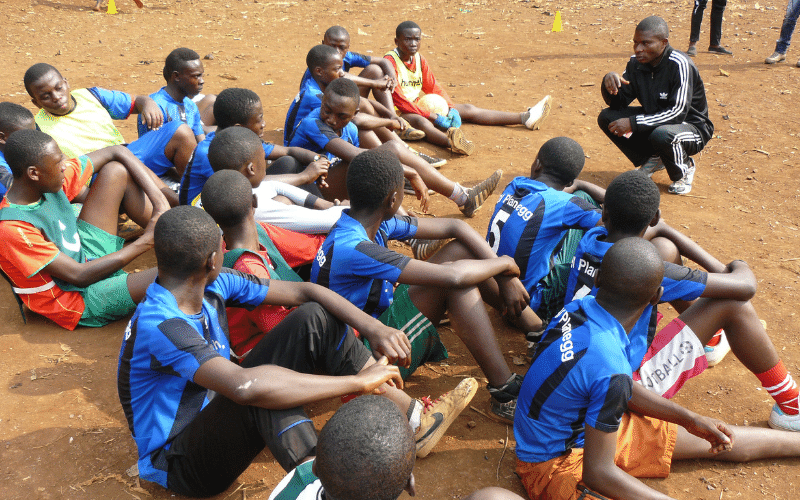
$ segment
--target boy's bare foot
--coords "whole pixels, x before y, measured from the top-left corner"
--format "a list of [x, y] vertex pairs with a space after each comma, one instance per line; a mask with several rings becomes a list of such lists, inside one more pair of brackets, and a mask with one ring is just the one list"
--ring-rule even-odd
[[447, 135], [449, 146], [453, 152], [466, 155], [471, 155], [475, 149], [474, 143], [466, 139], [461, 129], [459, 128], [452, 127], [447, 130]]

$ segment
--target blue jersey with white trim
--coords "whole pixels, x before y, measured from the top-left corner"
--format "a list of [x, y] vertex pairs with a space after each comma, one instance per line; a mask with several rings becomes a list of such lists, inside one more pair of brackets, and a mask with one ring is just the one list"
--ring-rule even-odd
[[593, 296], [570, 304], [553, 319], [538, 346], [534, 360], [524, 379], [518, 399], [514, 423], [514, 433], [517, 444], [516, 453], [519, 459], [530, 463], [543, 462], [561, 455], [573, 448], [583, 448], [586, 424], [603, 432], [616, 432], [632, 393], [632, 371], [625, 354], [628, 343], [628, 337], [622, 325], [595, 301]]
[[311, 281], [328, 288], [341, 295], [368, 314], [377, 318], [392, 302], [394, 285], [411, 258], [388, 249], [387, 244], [389, 239], [404, 240], [415, 236], [417, 228], [417, 218], [397, 216], [382, 223], [373, 242], [369, 237], [361, 223], [350, 217], [348, 209], [343, 211], [340, 218], [327, 237], [312, 264]]
[[[588, 231], [580, 241], [573, 260], [567, 284], [566, 303], [583, 298], [588, 295], [594, 296], [597, 292], [594, 282], [595, 275], [599, 272], [604, 255], [613, 245], [605, 241], [608, 232], [605, 227], [599, 226]], [[675, 300], [692, 301], [701, 296], [705, 290], [708, 274], [707, 272], [665, 262], [665, 271], [662, 283], [663, 291], [661, 302], [669, 302]], [[657, 323], [657, 309], [649, 304], [629, 335], [631, 344], [629, 361], [637, 370], [645, 353], [655, 335]]]
[[503, 191], [490, 221], [487, 238], [490, 247], [500, 256], [505, 255], [513, 257], [521, 272], [520, 279], [531, 296], [531, 308], [537, 311], [541, 302], [540, 281], [549, 273], [567, 230], [574, 228], [590, 229], [596, 225], [602, 216], [599, 209], [582, 199], [526, 177], [516, 177]]
[[226, 307], [244, 307], [251, 309], [261, 304], [266, 296], [269, 282], [232, 270], [224, 269], [217, 279], [206, 288], [201, 313], [194, 315], [187, 315], [179, 309], [175, 297], [156, 281], [148, 287], [144, 300], [139, 304], [126, 329], [120, 352], [118, 371], [118, 395], [139, 453], [138, 467], [141, 478], [167, 487], [167, 462], [165, 453], [171, 442], [197, 415], [208, 403], [208, 390], [193, 382], [194, 375], [203, 363], [216, 357], [230, 358]]
[[[160, 90], [154, 93], [149, 96], [158, 104], [164, 116], [164, 122], [175, 121], [179, 121], [188, 125], [192, 130], [195, 136], [199, 136], [204, 134], [203, 124], [197, 104], [190, 97], [184, 97], [181, 102], [176, 101], [166, 90], [163, 86]], [[150, 130], [144, 123], [140, 115], [137, 120], [137, 124], [138, 136], [141, 137]]]
[[340, 131], [335, 131], [326, 123], [320, 117], [320, 107], [313, 111], [300, 122], [292, 136], [289, 146], [303, 148], [317, 153], [326, 155], [329, 160], [332, 164], [341, 160], [333, 154], [324, 149], [330, 141], [334, 139], [342, 139], [357, 147], [359, 146], [358, 131], [357, 127], [351, 121]]

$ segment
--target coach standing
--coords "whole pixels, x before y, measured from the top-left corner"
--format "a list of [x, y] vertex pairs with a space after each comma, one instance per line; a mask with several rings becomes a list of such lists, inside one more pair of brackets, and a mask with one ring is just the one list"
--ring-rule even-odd
[[[602, 130], [633, 164], [650, 175], [665, 168], [672, 182], [668, 192], [675, 194], [686, 194], [690, 192], [695, 172], [695, 163], [691, 157], [701, 151], [713, 135], [714, 127], [708, 116], [708, 109], [703, 82], [695, 65], [685, 54], [672, 48], [668, 40], [669, 31], [666, 22], [661, 17], [649, 16], [637, 25], [634, 35], [634, 52], [623, 74], [611, 72], [604, 76], [601, 88], [603, 98], [609, 107], [600, 112], [598, 123]], [[635, 98], [641, 106], [629, 106]]]

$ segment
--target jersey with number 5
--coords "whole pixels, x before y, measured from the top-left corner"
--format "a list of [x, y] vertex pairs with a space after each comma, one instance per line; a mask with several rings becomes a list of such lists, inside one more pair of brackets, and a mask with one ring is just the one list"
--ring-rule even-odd
[[487, 235], [487, 241], [493, 250], [500, 256], [505, 255], [513, 257], [520, 269], [520, 278], [531, 296], [531, 307], [535, 310], [540, 306], [541, 294], [538, 288], [539, 283], [549, 272], [553, 258], [558, 252], [567, 230], [574, 228], [589, 229], [597, 224], [601, 217], [599, 209], [582, 199], [549, 187], [541, 182], [524, 177], [516, 177], [505, 189], [501, 195], [491, 219]]

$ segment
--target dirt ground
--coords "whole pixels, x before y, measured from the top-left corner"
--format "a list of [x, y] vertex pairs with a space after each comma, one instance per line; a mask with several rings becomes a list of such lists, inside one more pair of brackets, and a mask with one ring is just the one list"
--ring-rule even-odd
[[[605, 72], [624, 69], [635, 24], [646, 15], [661, 14], [671, 26], [674, 47], [687, 49], [691, 1], [607, 2], [530, 0], [391, 2], [382, 0], [310, 1], [224, 0], [220, 2], [145, 0], [146, 8], [137, 10], [130, 0], [117, 0], [118, 16], [93, 13], [91, 0], [0, 0], [3, 27], [0, 97], [33, 108], [21, 84], [27, 66], [44, 60], [57, 66], [75, 89], [94, 85], [149, 95], [163, 85], [162, 61], [173, 48], [184, 45], [213, 58], [205, 61], [207, 93], [238, 85], [255, 90], [263, 98], [268, 140], [279, 142], [286, 110], [297, 89], [307, 50], [322, 39], [322, 31], [335, 23], [350, 30], [353, 50], [378, 55], [391, 48], [395, 25], [409, 18], [423, 26], [423, 52], [455, 101], [520, 112], [549, 93], [556, 104], [542, 131], [531, 132], [521, 127], [463, 127], [479, 150], [466, 159], [424, 145], [419, 149], [449, 158], [443, 173], [468, 185], [484, 178], [496, 168], [504, 168], [503, 184], [527, 172], [539, 146], [552, 136], [567, 135], [581, 142], [588, 158], [582, 178], [604, 185], [631, 166], [596, 127], [596, 116], [602, 107], [599, 84]], [[662, 209], [666, 219], [724, 261], [746, 258], [759, 278], [759, 293], [754, 301], [787, 367], [800, 377], [799, 319], [796, 314], [800, 261], [797, 253], [800, 219], [795, 205], [800, 194], [797, 116], [800, 69], [793, 64], [799, 52], [791, 50], [788, 64], [766, 67], [762, 60], [773, 51], [786, 0], [730, 1], [725, 16], [723, 43], [735, 53], [732, 58], [701, 52], [695, 59], [705, 82], [716, 136], [697, 159], [698, 169], [691, 197], [666, 195], [667, 177], [663, 172], [653, 177], [663, 190]], [[0, 284], [0, 498], [28, 498], [168, 498], [175, 496], [160, 487], [125, 475], [137, 455], [116, 395], [115, 374], [124, 321], [99, 329], [68, 332], [31, 313], [25, 325], [6, 283]], [[514, 471], [513, 432], [470, 408], [459, 417], [430, 457], [417, 462], [416, 475], [420, 498], [458, 498], [482, 486], [499, 485], [524, 494]], [[682, 499], [792, 498], [800, 493], [800, 459], [734, 465], [711, 461], [677, 463], [668, 479], [646, 481], [660, 491]], [[772, 403], [755, 378], [731, 355], [724, 362], [689, 383], [676, 400], [701, 413], [721, 417], [734, 424], [765, 426]], [[450, 330], [441, 329], [452, 354], [447, 363], [421, 368], [407, 386], [412, 396], [436, 395], [453, 387], [463, 376], [483, 377]], [[220, 498], [265, 498], [284, 473], [267, 451]], [[492, 316], [509, 363], [521, 374], [527, 368], [512, 363], [524, 350], [523, 338]], [[339, 403], [335, 400], [309, 409], [320, 428]], [[496, 194], [469, 224], [484, 234]], [[461, 217], [442, 196], [433, 197], [432, 214]], [[472, 405], [479, 410], [488, 410], [488, 393], [481, 388]], [[135, 139], [135, 121], [118, 124], [127, 140]], [[150, 252], [129, 266], [139, 269], [155, 265]], [[563, 20], [563, 33], [550, 32], [558, 8]], [[707, 20], [699, 47], [706, 48]]]

